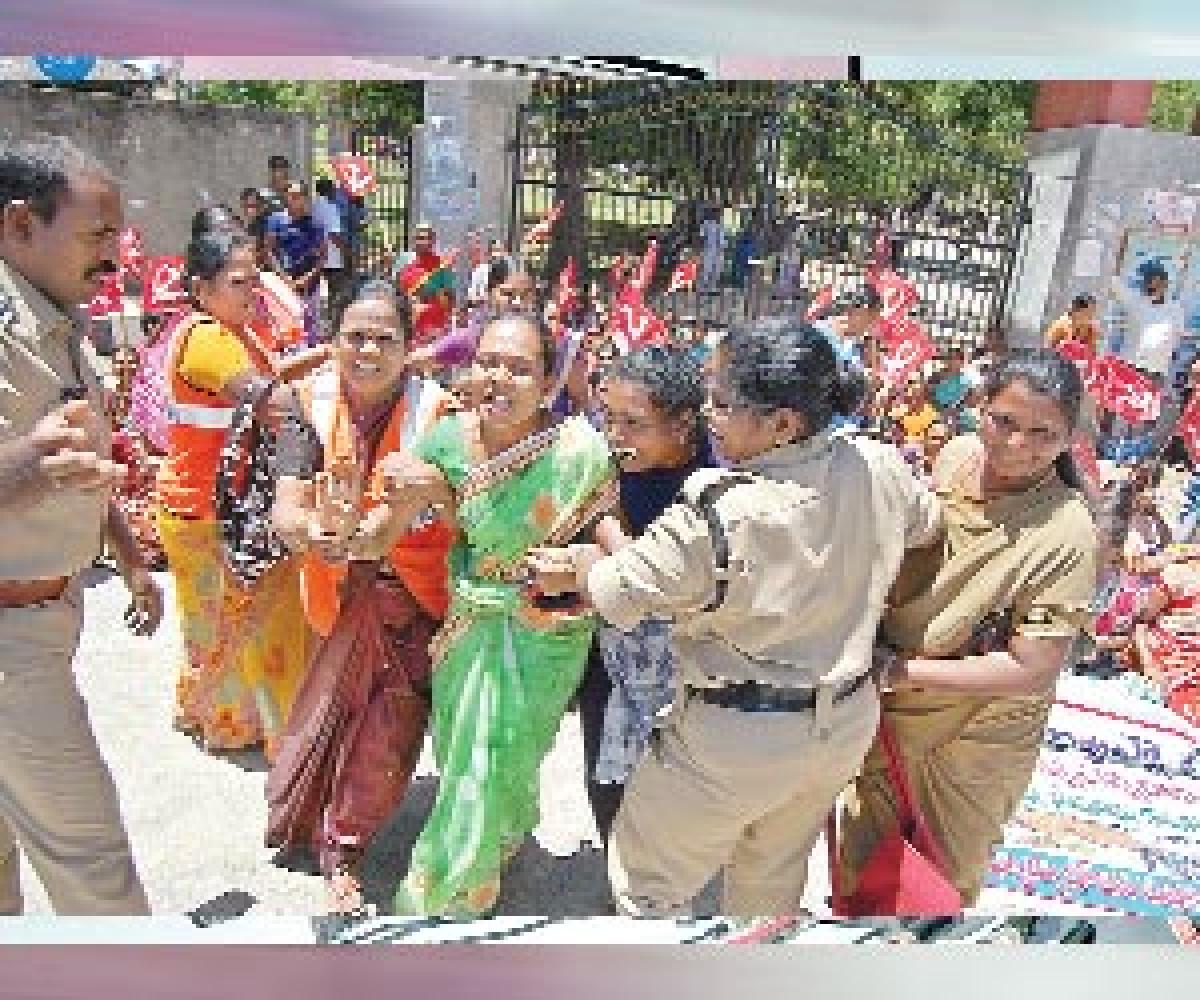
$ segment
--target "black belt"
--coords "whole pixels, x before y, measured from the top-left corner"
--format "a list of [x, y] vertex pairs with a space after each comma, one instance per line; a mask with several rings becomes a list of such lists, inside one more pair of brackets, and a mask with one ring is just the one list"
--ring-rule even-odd
[[[782, 688], [751, 681], [745, 681], [717, 687], [703, 688], [687, 687], [688, 694], [708, 704], [745, 712], [803, 712], [815, 710], [817, 691], [813, 688]], [[833, 703], [840, 702], [854, 694], [872, 677], [872, 672], [868, 671], [839, 686], [833, 693]]]

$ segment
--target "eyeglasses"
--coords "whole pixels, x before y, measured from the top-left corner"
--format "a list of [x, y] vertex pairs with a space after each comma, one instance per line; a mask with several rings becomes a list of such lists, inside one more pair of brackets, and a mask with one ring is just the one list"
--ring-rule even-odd
[[361, 331], [347, 331], [343, 330], [340, 334], [341, 339], [357, 350], [363, 348], [367, 342], [373, 343], [381, 350], [395, 349], [404, 346], [406, 340], [401, 336], [384, 335]]

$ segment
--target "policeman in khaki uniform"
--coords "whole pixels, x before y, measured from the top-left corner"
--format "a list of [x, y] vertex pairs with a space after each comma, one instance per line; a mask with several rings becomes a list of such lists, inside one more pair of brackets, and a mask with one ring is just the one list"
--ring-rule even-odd
[[871, 673], [872, 642], [905, 549], [934, 543], [942, 534], [940, 505], [911, 475], [893, 448], [828, 430], [833, 413], [851, 413], [862, 394], [862, 376], [840, 366], [824, 336], [811, 327], [771, 319], [730, 337], [719, 350], [707, 408], [714, 438], [732, 470], [700, 470], [686, 482], [683, 497], [639, 539], [609, 556], [593, 546], [535, 553], [530, 560], [542, 590], [580, 589], [608, 622], [627, 629], [648, 616], [671, 618], [679, 672], [677, 701], [649, 752], [631, 777], [610, 844], [609, 873], [620, 910], [635, 915], [678, 915], [718, 869], [726, 867], [724, 913], [748, 916], [797, 912], [802, 903], [809, 855], [835, 799], [857, 771], [876, 733], [880, 694]]
[[95, 292], [97, 275], [115, 263], [121, 218], [120, 192], [101, 167], [63, 141], [0, 142], [0, 655], [0, 915], [22, 912], [17, 846], [23, 847], [58, 913], [74, 915], [137, 915], [149, 911], [123, 826], [114, 784], [96, 743], [71, 667], [83, 620], [79, 573], [98, 556], [109, 515], [110, 488], [125, 472], [109, 460], [110, 440], [99, 380], [69, 312]]

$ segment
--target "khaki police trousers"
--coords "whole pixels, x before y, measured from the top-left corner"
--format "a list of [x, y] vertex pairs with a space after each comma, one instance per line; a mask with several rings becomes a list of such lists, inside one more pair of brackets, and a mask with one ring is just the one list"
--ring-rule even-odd
[[121, 817], [115, 786], [97, 745], [71, 666], [82, 625], [82, 594], [74, 583], [60, 600], [30, 608], [0, 609], [0, 915], [19, 915], [23, 908], [19, 876], [18, 845], [23, 849], [44, 886], [55, 911], [62, 915], [139, 915], [148, 913], [148, 904], [135, 868]]
[[833, 704], [831, 688], [823, 686], [815, 712], [745, 713], [688, 697], [662, 730], [630, 780], [614, 826], [609, 854], [609, 875], [619, 910], [634, 916], [686, 915], [694, 897], [720, 868], [725, 867], [724, 915], [755, 916], [794, 914], [801, 911], [810, 854], [838, 795], [855, 775], [874, 739], [879, 717], [879, 693], [872, 682], [842, 701]]

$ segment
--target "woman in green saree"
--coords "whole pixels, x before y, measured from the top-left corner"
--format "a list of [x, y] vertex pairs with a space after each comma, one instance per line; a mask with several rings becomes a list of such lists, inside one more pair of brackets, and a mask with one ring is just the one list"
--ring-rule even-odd
[[407, 877], [396, 895], [396, 913], [474, 916], [489, 912], [498, 898], [501, 869], [538, 822], [538, 771], [583, 671], [594, 628], [594, 617], [576, 605], [534, 600], [523, 585], [522, 561], [531, 548], [566, 544], [615, 503], [615, 479], [604, 437], [580, 417], [554, 425], [544, 401], [553, 383], [554, 344], [536, 317], [511, 313], [491, 319], [480, 335], [474, 374], [481, 400], [476, 410], [444, 418], [393, 471], [397, 485], [412, 497], [414, 506], [438, 508], [456, 523], [460, 536], [451, 557], [452, 605], [445, 625], [432, 644], [433, 677], [431, 731], [440, 784], [435, 805], [414, 848]]

